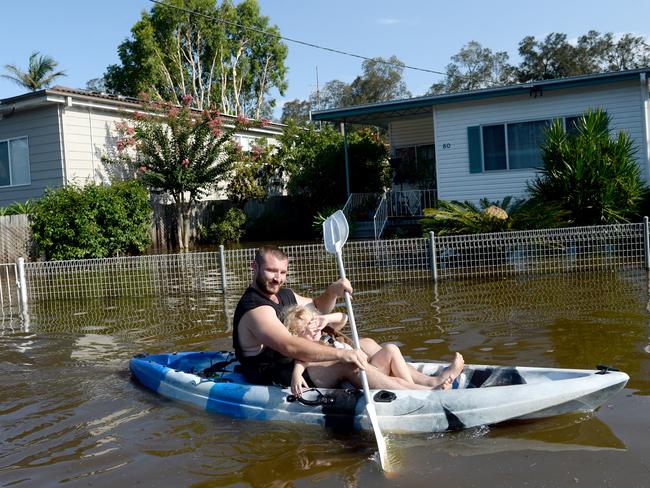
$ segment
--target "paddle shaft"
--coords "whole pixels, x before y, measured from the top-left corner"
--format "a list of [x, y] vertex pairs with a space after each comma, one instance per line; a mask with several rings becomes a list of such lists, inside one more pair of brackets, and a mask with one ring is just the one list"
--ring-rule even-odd
[[[356, 349], [361, 349], [353, 310], [350, 295], [346, 290], [344, 297], [348, 314], [349, 322], [352, 333], [353, 342]], [[371, 400], [369, 387], [365, 370], [360, 370], [361, 381], [366, 401], [367, 404], [371, 404], [372, 400]], [[345, 269], [344, 269], [341, 252], [337, 251], [336, 256], [340, 274], [342, 278], [346, 279]]]
[[[324, 244], [327, 252], [335, 254], [341, 277], [346, 279], [341, 250], [347, 239], [349, 232], [349, 228], [346, 217], [340, 209], [325, 220], [323, 227]], [[376, 438], [380, 462], [382, 469], [388, 470], [389, 466], [386, 442], [380, 430], [375, 405], [372, 401], [369, 388], [366, 371], [360, 368], [360, 376], [366, 403], [366, 410]], [[350, 295], [347, 291], [344, 294], [355, 349], [360, 350], [360, 343], [357, 331]]]

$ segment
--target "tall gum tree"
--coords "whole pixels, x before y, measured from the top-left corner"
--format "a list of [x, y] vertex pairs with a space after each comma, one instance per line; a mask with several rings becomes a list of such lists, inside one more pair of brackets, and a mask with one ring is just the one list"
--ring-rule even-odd
[[222, 113], [237, 115], [241, 114], [257, 119], [270, 114], [275, 102], [269, 95], [275, 88], [282, 96], [287, 87], [285, 61], [289, 50], [281, 41], [278, 28], [269, 24], [269, 17], [261, 16], [257, 0], [246, 0], [236, 5], [230, 0], [217, 3], [212, 0], [165, 0], [164, 4], [155, 4], [150, 11], [143, 12], [141, 19], [131, 28], [131, 36], [117, 48], [121, 63], [109, 66], [104, 76], [105, 87], [112, 92], [133, 97], [144, 92], [160, 100], [181, 104], [183, 97], [191, 96], [195, 108], [217, 110]]

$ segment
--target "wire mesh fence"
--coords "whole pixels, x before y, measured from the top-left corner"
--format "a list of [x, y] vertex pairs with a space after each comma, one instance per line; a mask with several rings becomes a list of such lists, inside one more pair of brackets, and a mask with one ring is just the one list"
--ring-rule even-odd
[[[348, 277], [354, 284], [441, 279], [450, 279], [595, 270], [613, 270], [645, 267], [648, 263], [647, 223], [602, 226], [441, 237], [432, 239], [420, 238], [347, 242], [343, 249], [343, 257]], [[108, 297], [134, 297], [156, 295], [175, 296], [229, 294], [238, 295], [250, 284], [255, 248], [224, 251], [52, 262], [31, 262], [25, 264], [27, 300], [74, 299], [92, 299]], [[335, 256], [327, 253], [322, 244], [282, 246], [290, 259], [287, 284], [297, 290], [322, 288], [339, 278]], [[15, 266], [11, 278], [0, 283], [15, 281]], [[9, 274], [10, 264], [0, 270]]]
[[29, 300], [45, 299], [87, 299], [109, 297], [215, 293], [221, 290], [218, 253], [189, 253], [177, 254], [49, 262], [34, 262], [25, 264], [27, 293]]
[[495, 276], [511, 274], [538, 274], [575, 271], [617, 269], [644, 265], [646, 259], [645, 254], [644, 224], [627, 224], [590, 227], [584, 227], [456, 236], [444, 236], [436, 239], [438, 274], [440, 278], [459, 278], [479, 276]]

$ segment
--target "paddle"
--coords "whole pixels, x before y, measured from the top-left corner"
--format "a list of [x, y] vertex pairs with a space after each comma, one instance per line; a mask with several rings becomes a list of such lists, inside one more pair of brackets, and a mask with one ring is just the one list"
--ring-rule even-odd
[[[346, 278], [342, 257], [342, 249], [347, 240], [349, 233], [349, 227], [345, 216], [340, 209], [324, 221], [323, 226], [324, 244], [327, 252], [336, 255], [339, 271], [342, 278]], [[385, 440], [379, 427], [375, 406], [371, 398], [366, 374], [365, 370], [361, 370], [361, 380], [366, 403], [366, 410], [375, 434], [382, 469], [387, 470], [387, 449]], [[355, 348], [360, 350], [360, 346], [351, 300], [348, 292], [344, 295]]]

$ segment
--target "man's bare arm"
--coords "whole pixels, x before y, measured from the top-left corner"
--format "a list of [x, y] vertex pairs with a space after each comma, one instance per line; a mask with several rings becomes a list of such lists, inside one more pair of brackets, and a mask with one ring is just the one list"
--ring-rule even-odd
[[301, 337], [292, 336], [278, 319], [271, 306], [261, 306], [247, 312], [242, 318], [239, 325], [241, 338], [241, 331], [246, 328], [259, 343], [271, 348], [287, 357], [306, 362], [315, 362], [332, 361], [352, 363], [364, 369], [367, 365], [367, 358], [365, 353], [329, 347]]
[[312, 299], [301, 296], [294, 292], [298, 305], [305, 306], [311, 304], [322, 314], [328, 314], [334, 307], [338, 298], [342, 298], [346, 291], [352, 294], [352, 288], [349, 281], [342, 278], [329, 286], [327, 288], [321, 295]]

